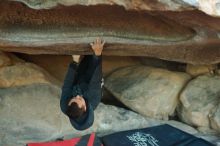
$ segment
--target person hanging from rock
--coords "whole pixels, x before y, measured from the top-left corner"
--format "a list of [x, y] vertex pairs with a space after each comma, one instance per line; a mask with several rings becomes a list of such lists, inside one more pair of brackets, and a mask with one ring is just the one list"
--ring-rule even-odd
[[80, 130], [84, 130], [88, 128], [93, 125], [94, 119], [94, 111], [99, 103], [101, 99], [102, 93], [103, 80], [102, 75], [102, 52], [105, 41], [103, 41], [98, 37], [94, 42], [90, 44], [93, 51], [93, 55], [85, 55], [82, 60], [81, 56], [77, 58], [73, 54], [73, 61], [69, 65], [64, 81], [62, 88], [62, 92], [61, 96], [60, 105], [62, 112], [69, 117], [70, 122], [75, 129]]

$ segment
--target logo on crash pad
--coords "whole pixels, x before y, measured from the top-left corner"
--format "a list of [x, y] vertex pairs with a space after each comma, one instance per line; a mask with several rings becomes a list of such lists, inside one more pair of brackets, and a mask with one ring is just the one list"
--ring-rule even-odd
[[160, 146], [156, 143], [160, 142], [158, 140], [154, 138], [151, 134], [148, 134], [140, 132], [135, 132], [135, 133], [129, 136], [126, 137], [135, 145], [133, 146]]

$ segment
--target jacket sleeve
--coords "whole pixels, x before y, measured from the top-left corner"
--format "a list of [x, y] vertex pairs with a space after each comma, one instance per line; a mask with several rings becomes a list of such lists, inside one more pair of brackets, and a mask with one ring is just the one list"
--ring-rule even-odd
[[95, 109], [99, 103], [101, 99], [102, 93], [101, 85], [102, 75], [102, 56], [97, 56], [93, 55], [93, 58], [91, 64], [90, 64], [88, 72], [91, 76], [91, 77], [88, 84], [88, 89], [86, 95], [87, 93], [87, 99], [92, 106], [94, 110]]
[[74, 83], [76, 79], [76, 72], [77, 64], [75, 62], [71, 62], [69, 65], [64, 81], [64, 83], [62, 87], [62, 91], [61, 95], [60, 106], [63, 113], [65, 113], [68, 105], [67, 106], [68, 99], [72, 97], [72, 91]]

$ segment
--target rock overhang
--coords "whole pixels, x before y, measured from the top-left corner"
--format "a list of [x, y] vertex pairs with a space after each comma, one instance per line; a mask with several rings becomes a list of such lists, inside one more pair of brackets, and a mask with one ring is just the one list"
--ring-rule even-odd
[[218, 0], [143, 0], [113, 0], [79, 0], [29, 0], [13, 0], [21, 2], [34, 9], [48, 9], [61, 5], [67, 6], [76, 5], [86, 5], [86, 6], [103, 4], [112, 5], [116, 5], [123, 6], [125, 9], [130, 10], [149, 10], [153, 11], [157, 10], [170, 11], [182, 11], [187, 10], [198, 9], [202, 11], [207, 14], [218, 17], [220, 16], [220, 1]]
[[85, 6], [79, 5], [54, 7], [49, 9], [42, 9], [38, 10], [30, 8], [21, 3], [15, 2], [6, 2], [4, 3], [0, 3], [1, 10], [0, 32], [0, 50], [25, 53], [34, 54], [90, 54], [88, 43], [92, 41], [96, 36], [100, 36], [107, 40], [107, 43], [103, 55], [134, 56], [146, 56], [159, 58], [167, 60], [183, 62], [195, 64], [214, 64], [220, 62], [220, 58], [219, 39], [216, 37], [204, 38], [198, 37], [198, 32], [195, 31], [194, 27], [190, 27], [190, 25], [182, 25], [180, 20], [174, 21], [172, 15], [162, 15], [160, 11], [156, 11], [156, 13], [147, 11], [129, 11], [120, 6], [112, 5], [100, 5]]

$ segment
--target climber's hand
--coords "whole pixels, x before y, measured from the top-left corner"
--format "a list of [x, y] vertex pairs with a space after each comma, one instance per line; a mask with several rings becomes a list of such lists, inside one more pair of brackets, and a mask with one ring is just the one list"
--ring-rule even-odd
[[101, 38], [97, 38], [93, 43], [90, 43], [91, 46], [93, 51], [94, 52], [96, 56], [100, 56], [102, 53], [103, 47], [105, 43], [105, 41], [100, 39]]

